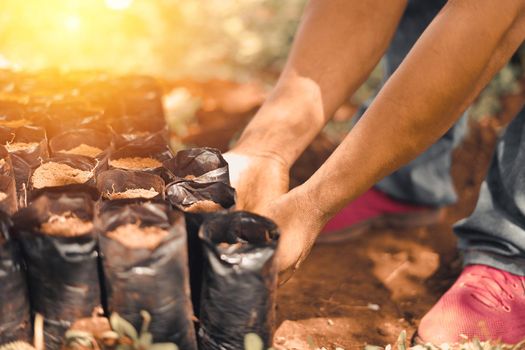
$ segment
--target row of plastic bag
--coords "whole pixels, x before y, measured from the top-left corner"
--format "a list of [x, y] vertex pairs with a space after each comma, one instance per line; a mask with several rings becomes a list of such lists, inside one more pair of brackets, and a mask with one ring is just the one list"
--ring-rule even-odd
[[[270, 345], [274, 309], [275, 272], [273, 266], [273, 257], [278, 237], [277, 228], [266, 219], [243, 212], [226, 212], [234, 206], [234, 190], [225, 183], [213, 180], [227, 180], [227, 166], [218, 152], [207, 149], [194, 149], [180, 152], [172, 160], [178, 179], [166, 187], [166, 197], [170, 206], [161, 201], [119, 200], [93, 202], [93, 197], [86, 192], [55, 191], [42, 193], [14, 216], [14, 236], [21, 245], [26, 264], [32, 310], [45, 316], [45, 332], [48, 349], [60, 348], [64, 334], [75, 320], [88, 317], [98, 305], [103, 304], [107, 313], [117, 312], [139, 330], [142, 322], [140, 310], [147, 310], [152, 316], [150, 329], [155, 341], [176, 343], [183, 349], [197, 349], [192, 321], [194, 314], [198, 316], [199, 343], [201, 349], [236, 349], [241, 347], [246, 333], [257, 333]], [[117, 240], [108, 238], [107, 233], [126, 225], [136, 225], [143, 228], [154, 227], [168, 232], [160, 244], [153, 249], [141, 247], [128, 247]], [[77, 236], [51, 236], [41, 232], [42, 224], [65, 213], [87, 222], [94, 220], [93, 229]], [[197, 205], [202, 202], [215, 202], [214, 213]], [[18, 322], [27, 329], [27, 317]], [[195, 313], [191, 311], [192, 299]]]

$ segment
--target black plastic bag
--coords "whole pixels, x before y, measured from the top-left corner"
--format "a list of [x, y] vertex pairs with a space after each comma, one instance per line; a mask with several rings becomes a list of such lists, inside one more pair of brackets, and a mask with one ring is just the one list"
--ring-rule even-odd
[[3, 344], [14, 341], [29, 341], [31, 338], [31, 328], [29, 303], [26, 278], [23, 266], [21, 253], [18, 244], [10, 237], [11, 219], [4, 213], [0, 211], [0, 320], [0, 344]]
[[48, 137], [52, 138], [61, 133], [74, 129], [80, 128], [95, 129], [103, 131], [107, 130], [107, 127], [103, 117], [104, 113], [102, 109], [90, 106], [84, 101], [61, 101], [50, 104], [41, 115], [39, 120], [35, 122], [39, 125], [43, 125], [47, 132]]
[[43, 314], [45, 322], [44, 333], [47, 350], [59, 349], [62, 341], [62, 336], [75, 320], [90, 316], [94, 308], [101, 304], [97, 244], [97, 238], [93, 231], [93, 223], [94, 203], [86, 193], [47, 193], [38, 197], [27, 207], [20, 210], [14, 217], [14, 229], [22, 246], [27, 269], [31, 303], [33, 312]]
[[161, 134], [152, 134], [149, 136], [132, 140], [126, 143], [121, 147], [111, 152], [109, 158], [109, 169], [118, 169], [142, 171], [161, 176], [166, 182], [169, 178], [168, 171], [164, 167], [162, 163], [174, 157], [167, 143]]
[[198, 234], [200, 227], [208, 213], [231, 209], [235, 204], [235, 190], [227, 184], [221, 182], [201, 183], [195, 182], [188, 180], [178, 180], [169, 184], [166, 189], [166, 197], [172, 206], [184, 212], [185, 214], [188, 245], [188, 254], [190, 269], [190, 281], [192, 300], [195, 315], [199, 315], [200, 305], [200, 295], [202, 279], [203, 252], [200, 240]]
[[119, 118], [113, 118], [110, 122], [111, 127], [119, 137], [119, 140], [124, 142], [139, 137], [145, 133], [153, 133], [162, 132], [167, 136], [167, 128], [162, 103], [162, 93], [161, 86], [154, 78], [146, 76], [130, 75], [120, 77], [112, 81], [113, 89], [114, 101], [120, 105], [121, 115]]
[[[186, 238], [183, 214], [176, 211], [169, 211], [167, 205], [158, 203], [145, 203], [124, 205], [112, 202], [105, 202], [101, 207], [96, 223], [99, 236], [108, 300], [108, 313], [115, 312], [131, 323], [135, 328], [140, 329], [142, 322], [140, 310], [148, 311], [152, 317], [149, 329], [153, 336], [155, 342], [174, 342], [181, 349], [189, 350], [196, 349], [196, 339], [193, 327], [187, 265]], [[147, 229], [155, 232], [145, 233]], [[152, 237], [156, 240], [151, 242]]]
[[160, 84], [153, 78], [148, 76], [128, 75], [119, 78], [115, 80], [116, 94], [122, 103], [124, 116], [133, 118], [139, 123], [146, 125], [145, 121], [156, 123], [160, 122], [165, 123], [163, 106], [162, 105], [162, 90]]
[[[104, 170], [105, 164], [96, 159], [79, 155], [59, 154], [50, 158], [43, 162], [36, 168], [32, 171], [29, 182], [30, 192], [37, 192], [46, 188], [59, 187], [65, 187], [73, 185], [81, 185], [90, 186], [95, 188], [96, 177], [98, 173]], [[34, 193], [30, 193], [30, 198], [35, 197]]]
[[147, 143], [151, 139], [156, 139], [158, 143], [163, 142], [166, 146], [169, 142], [169, 133], [168, 128], [164, 126], [159, 129], [152, 127], [145, 130], [138, 130], [134, 128], [129, 127], [117, 128], [110, 126], [110, 130], [112, 135], [114, 147], [117, 149], [122, 147], [130, 143]]
[[0, 145], [0, 175], [9, 176], [14, 178], [14, 171], [10, 154], [4, 146]]
[[18, 208], [18, 202], [17, 198], [15, 181], [13, 177], [4, 175], [0, 175], [0, 210], [10, 215], [14, 214]]
[[196, 182], [222, 182], [230, 185], [228, 165], [218, 149], [210, 148], [191, 148], [193, 149], [182, 150], [177, 153], [173, 159], [167, 160], [164, 164], [166, 168], [170, 171], [175, 178], [180, 178], [192, 180]]
[[19, 197], [23, 197], [28, 186], [30, 177], [32, 170], [39, 166], [41, 162], [49, 158], [49, 154], [45, 129], [40, 127], [30, 126], [25, 126], [14, 129], [5, 127], [0, 127], [0, 143], [7, 146], [6, 148], [9, 153], [13, 168], [17, 191]]
[[73, 154], [86, 156], [98, 159], [102, 161], [106, 158], [111, 148], [112, 138], [109, 131], [105, 133], [98, 130], [90, 129], [76, 129], [72, 130], [66, 131], [52, 138], [49, 142], [49, 147], [52, 155], [65, 154]]
[[201, 183], [190, 180], [178, 180], [169, 184], [166, 188], [166, 195], [169, 202], [178, 209], [187, 213], [199, 213], [214, 212], [232, 208], [235, 204], [235, 189], [228, 185], [222, 182], [217, 182]]
[[28, 111], [29, 107], [27, 104], [27, 99], [23, 98], [19, 100], [9, 101], [2, 100], [0, 104], [0, 126], [2, 127], [15, 128], [28, 125], [32, 123], [31, 119], [27, 118]]
[[221, 350], [243, 349], [245, 334], [254, 333], [260, 336], [266, 349], [272, 345], [275, 308], [275, 293], [277, 285], [277, 271], [274, 261], [279, 235], [278, 229], [272, 221], [257, 215], [245, 212], [235, 212], [226, 214], [217, 214], [205, 222], [201, 227], [199, 235], [202, 240], [205, 258], [203, 284], [202, 288], [199, 337], [199, 349], [204, 350], [214, 349]]
[[97, 177], [97, 187], [103, 199], [115, 200], [122, 199], [156, 200], [160, 200], [164, 199], [164, 192], [165, 184], [163, 179], [159, 176], [139, 171], [131, 171], [115, 169], [101, 172]]

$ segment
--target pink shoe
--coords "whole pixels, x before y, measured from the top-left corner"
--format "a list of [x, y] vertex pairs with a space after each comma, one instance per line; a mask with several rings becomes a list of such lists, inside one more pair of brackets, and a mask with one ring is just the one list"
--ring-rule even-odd
[[428, 313], [421, 320], [415, 342], [420, 343], [431, 343], [438, 346], [444, 343], [453, 344], [476, 338], [481, 341], [500, 341], [507, 344], [515, 344], [525, 338], [525, 277], [515, 275], [492, 267], [481, 265], [472, 265], [466, 267], [453, 286], [448, 290]]
[[370, 229], [387, 227], [396, 228], [406, 228], [422, 226], [433, 224], [439, 221], [441, 217], [441, 211], [439, 208], [424, 206], [412, 205], [395, 200], [377, 189], [372, 188], [342, 209], [336, 216], [329, 221], [316, 241], [318, 243], [334, 243], [353, 238]]

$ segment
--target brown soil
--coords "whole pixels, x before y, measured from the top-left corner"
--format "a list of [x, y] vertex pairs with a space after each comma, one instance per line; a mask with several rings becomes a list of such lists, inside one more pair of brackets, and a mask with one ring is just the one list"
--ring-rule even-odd
[[[504, 99], [504, 111], [495, 118], [490, 117], [472, 125], [470, 132], [463, 144], [455, 153], [452, 172], [459, 198], [458, 203], [446, 209], [444, 220], [437, 225], [404, 230], [387, 229], [370, 231], [344, 244], [328, 245], [316, 245], [309, 257], [293, 278], [278, 291], [277, 330], [274, 338], [277, 349], [296, 349], [303, 350], [320, 349], [333, 350], [338, 347], [342, 349], [362, 349], [365, 344], [385, 345], [394, 343], [404, 328], [410, 337], [416, 329], [421, 318], [454, 281], [462, 268], [451, 227], [454, 222], [470, 214], [476, 202], [480, 185], [492, 156], [496, 138], [502, 128], [516, 113], [524, 102], [524, 96], [511, 96]], [[233, 136], [240, 132], [253, 115], [253, 111], [237, 114], [225, 113], [217, 109], [202, 109], [198, 115], [197, 122], [189, 126], [187, 135], [182, 135], [182, 141], [189, 144], [214, 147], [226, 152]], [[327, 158], [337, 145], [331, 138], [321, 134], [294, 165], [291, 172], [291, 185], [296, 186], [305, 181]], [[208, 89], [196, 92], [191, 88], [177, 82], [177, 87], [184, 86], [194, 94], [206, 96]], [[172, 135], [172, 142], [180, 142], [180, 136]]]
[[126, 157], [128, 158], [123, 158], [111, 160], [109, 164], [115, 168], [130, 170], [138, 170], [155, 169], [161, 167], [162, 163], [156, 159], [147, 157], [148, 158], [134, 157]]
[[63, 236], [70, 237], [79, 236], [85, 234], [89, 232], [93, 229], [93, 223], [89, 221], [84, 221], [80, 219], [73, 214], [69, 212], [59, 215], [52, 215], [47, 222], [41, 224], [40, 229], [41, 232], [54, 236]]
[[0, 192], [0, 201], [2, 201], [6, 199], [7, 198], [7, 194], [4, 192]]
[[39, 189], [47, 187], [52, 187], [73, 184], [79, 184], [86, 183], [93, 176], [92, 172], [74, 168], [64, 164], [51, 162], [41, 164], [32, 175], [31, 181], [34, 188]]
[[99, 148], [91, 146], [84, 144], [80, 144], [80, 145], [69, 150], [64, 151], [64, 153], [79, 155], [86, 156], [94, 158], [100, 154], [103, 150]]
[[446, 208], [444, 221], [436, 225], [411, 229], [386, 229], [369, 231], [344, 244], [316, 245], [311, 254], [293, 278], [278, 291], [277, 331], [274, 339], [277, 349], [311, 349], [324, 347], [329, 350], [339, 347], [343, 349], [362, 349], [365, 344], [382, 345], [393, 344], [402, 330], [406, 330], [409, 338], [414, 333], [421, 318], [454, 281], [461, 269], [461, 262], [456, 247], [456, 240], [451, 228], [452, 224], [470, 214], [476, 202], [480, 185], [485, 175], [494, 149], [496, 138], [502, 127], [523, 103], [523, 98], [515, 96], [505, 99], [505, 111], [496, 118], [487, 118], [472, 124], [468, 136], [454, 155], [452, 172], [459, 198], [458, 204]]
[[104, 197], [111, 200], [118, 199], [123, 199], [144, 198], [149, 199], [153, 198], [159, 194], [154, 188], [146, 189], [134, 188], [136, 189], [128, 189], [123, 192], [107, 192], [103, 193]]
[[222, 206], [210, 200], [201, 200], [203, 201], [196, 202], [189, 206], [184, 209], [185, 212], [196, 213], [216, 212], [223, 209]]
[[33, 142], [29, 143], [19, 142], [16, 142], [12, 143], [6, 143], [5, 146], [9, 153], [10, 152], [15, 152], [23, 150], [31, 149], [36, 147], [40, 144], [39, 143]]
[[29, 120], [23, 119], [20, 119], [16, 120], [1, 120], [0, 122], [0, 126], [3, 126], [11, 128], [16, 128], [28, 125], [32, 124], [31, 123]]
[[141, 227], [136, 224], [128, 224], [117, 227], [119, 228], [107, 233], [108, 237], [119, 242], [128, 248], [133, 249], [146, 249], [153, 250], [157, 248], [168, 235], [168, 231], [153, 226], [147, 227]]

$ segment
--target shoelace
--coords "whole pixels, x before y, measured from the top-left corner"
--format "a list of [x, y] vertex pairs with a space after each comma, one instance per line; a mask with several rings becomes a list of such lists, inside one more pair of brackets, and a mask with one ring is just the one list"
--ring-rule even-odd
[[505, 311], [510, 312], [511, 308], [505, 299], [512, 300], [515, 298], [516, 291], [511, 290], [521, 288], [522, 296], [525, 296], [525, 278], [516, 276], [510, 280], [507, 278], [506, 274], [501, 271], [494, 269], [486, 270], [479, 272], [469, 272], [468, 275], [473, 279], [464, 283], [464, 286], [470, 288], [472, 291], [471, 296], [486, 306], [491, 308], [502, 307]]

